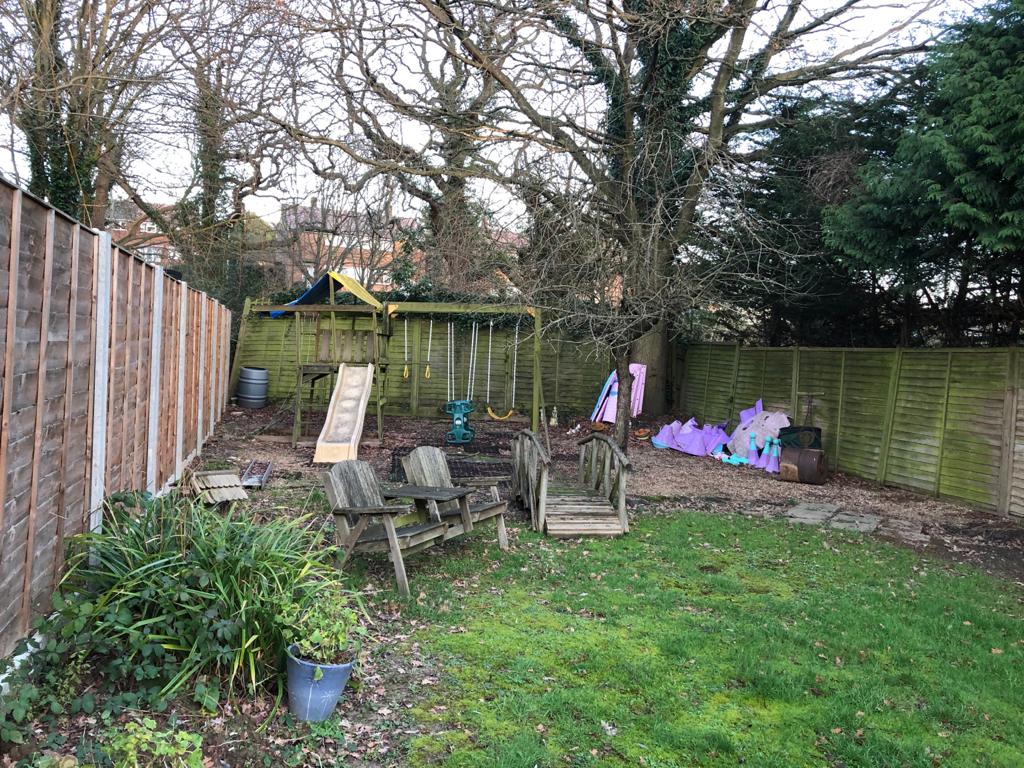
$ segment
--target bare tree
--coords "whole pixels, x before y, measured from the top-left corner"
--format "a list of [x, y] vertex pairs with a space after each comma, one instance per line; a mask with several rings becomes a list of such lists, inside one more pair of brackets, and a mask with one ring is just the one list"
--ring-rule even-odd
[[[888, 68], [895, 59], [922, 51], [925, 44], [910, 35], [939, 0], [925, 0], [897, 6], [880, 0], [664, 0], [641, 4], [611, 0], [582, 4], [562, 0], [537, 3], [417, 0], [417, 7], [428, 14], [433, 28], [423, 31], [422, 14], [380, 1], [378, 17], [406, 20], [386, 29], [359, 28], [360, 47], [372, 50], [385, 46], [396, 56], [421, 46], [425, 62], [450, 58], [475, 67], [479, 77], [497, 84], [491, 113], [478, 115], [471, 132], [477, 140], [499, 136], [513, 168], [499, 161], [477, 162], [465, 171], [507, 184], [527, 201], [534, 216], [541, 204], [550, 216], [588, 222], [592, 252], [569, 272], [580, 276], [576, 290], [559, 292], [575, 314], [594, 291], [613, 291], [606, 304], [612, 317], [594, 324], [596, 339], [610, 345], [623, 375], [631, 353], [644, 337], [655, 339], [648, 352], [648, 408], [656, 414], [664, 408], [670, 319], [689, 307], [690, 291], [679, 290], [692, 273], [694, 239], [708, 209], [708, 185], [722, 165], [749, 162], [757, 157], [759, 136], [780, 126], [780, 104], [787, 94], [852, 82]], [[456, 130], [431, 117], [431, 92], [407, 66], [391, 77], [420, 118], [442, 133]], [[486, 19], [505, 19], [514, 31], [511, 42], [495, 51]], [[426, 169], [401, 165], [401, 172], [430, 177], [441, 172], [436, 164]], [[386, 102], [390, 110], [373, 118], [384, 124], [402, 113]], [[840, 48], [833, 37], [840, 35], [850, 42]], [[714, 270], [701, 270], [706, 287]], [[629, 392], [628, 374], [623, 376], [622, 391]], [[552, 292], [527, 290], [541, 299]]]
[[359, 184], [355, 192], [340, 179], [321, 180], [308, 204], [299, 201], [284, 206], [278, 230], [290, 271], [299, 275], [304, 282], [310, 283], [331, 269], [355, 277], [367, 288], [390, 284], [394, 268], [403, 258], [401, 242], [403, 223], [396, 213], [400, 191], [395, 178], [385, 176], [367, 184]]
[[129, 143], [140, 132], [139, 109], [148, 91], [164, 72], [165, 62], [150, 54], [159, 46], [168, 24], [181, 9], [149, 0], [128, 0], [124, 2], [84, 2], [70, 7], [60, 0], [0, 0], [0, 25], [4, 30], [0, 60], [0, 80], [9, 96], [3, 105], [12, 123], [22, 131], [27, 149], [31, 191], [94, 226], [102, 226], [114, 176]]
[[[376, 0], [337, 1], [294, 6], [293, 27], [306, 42], [309, 59], [297, 72], [295, 97], [283, 119], [308, 150], [307, 160], [321, 178], [343, 180], [351, 193], [383, 174], [396, 180], [405, 194], [424, 205], [427, 225], [423, 244], [432, 280], [457, 290], [480, 287], [501, 267], [494, 236], [499, 229], [473, 187], [474, 179], [497, 179], [501, 153], [494, 150], [504, 140], [492, 127], [505, 119], [496, 79], [464, 59], [451, 30], [435, 25], [423, 10]], [[496, 61], [503, 62], [516, 46], [516, 13], [479, 6], [469, 11], [488, 51]], [[345, 171], [353, 159], [363, 165], [363, 173], [354, 179]]]

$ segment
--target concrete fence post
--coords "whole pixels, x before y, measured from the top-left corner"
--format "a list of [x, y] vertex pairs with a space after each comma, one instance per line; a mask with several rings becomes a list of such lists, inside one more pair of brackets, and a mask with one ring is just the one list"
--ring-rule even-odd
[[113, 248], [110, 232], [99, 232], [95, 266], [96, 274], [96, 301], [94, 311], [95, 354], [92, 371], [93, 383], [91, 468], [90, 473], [91, 483], [89, 501], [90, 516], [89, 521], [89, 531], [98, 532], [102, 525], [102, 505], [105, 494], [105, 482], [107, 466], [107, 428], [110, 364], [110, 332], [112, 305], [112, 278]]
[[146, 490], [151, 493], [155, 493], [157, 489], [158, 460], [157, 453], [160, 408], [162, 347], [163, 323], [164, 272], [162, 267], [154, 266], [154, 290], [153, 294], [150, 348], [149, 399], [147, 433], [146, 476]]

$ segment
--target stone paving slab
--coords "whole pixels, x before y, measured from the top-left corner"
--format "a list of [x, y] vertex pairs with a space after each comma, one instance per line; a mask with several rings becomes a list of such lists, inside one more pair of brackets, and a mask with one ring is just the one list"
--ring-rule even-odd
[[797, 522], [805, 524], [826, 524], [841, 510], [838, 505], [826, 503], [805, 503], [797, 505], [786, 511], [785, 516], [793, 522]]
[[836, 515], [829, 522], [830, 527], [841, 529], [858, 531], [864, 533], [872, 533], [877, 529], [882, 517], [864, 513], [841, 513]]
[[863, 533], [875, 533], [904, 541], [919, 546], [930, 542], [930, 536], [924, 533], [921, 524], [896, 518], [890, 518], [862, 512], [844, 511], [838, 504], [803, 502], [792, 507], [784, 513], [784, 518], [793, 523], [828, 526], [835, 529], [855, 531]]

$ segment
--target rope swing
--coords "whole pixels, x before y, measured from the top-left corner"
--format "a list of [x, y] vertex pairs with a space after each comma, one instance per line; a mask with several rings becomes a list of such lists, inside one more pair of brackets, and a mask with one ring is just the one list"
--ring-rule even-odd
[[424, 378], [428, 380], [431, 378], [431, 372], [430, 361], [432, 344], [433, 318], [431, 318], [430, 321], [428, 333], [428, 346], [426, 358], [426, 364], [424, 372]]
[[404, 317], [404, 335], [403, 339], [404, 345], [404, 358], [403, 379], [409, 379], [410, 375], [408, 337], [408, 317]]
[[[494, 420], [503, 421], [511, 417], [514, 412], [517, 369], [518, 350], [519, 342], [519, 321], [517, 321], [514, 338], [512, 361], [512, 375], [510, 408], [504, 416], [498, 415], [488, 403], [487, 410], [488, 416]], [[488, 402], [489, 400], [490, 387], [491, 337], [493, 334], [493, 319], [491, 325], [488, 346], [488, 363], [487, 386]]]

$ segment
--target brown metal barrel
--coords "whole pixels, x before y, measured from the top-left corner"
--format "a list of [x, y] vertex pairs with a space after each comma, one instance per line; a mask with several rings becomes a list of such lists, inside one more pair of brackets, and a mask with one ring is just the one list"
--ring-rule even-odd
[[826, 481], [828, 474], [827, 458], [823, 450], [787, 447], [782, 449], [780, 457], [780, 469], [779, 478], [785, 481], [812, 484], [822, 484]]

